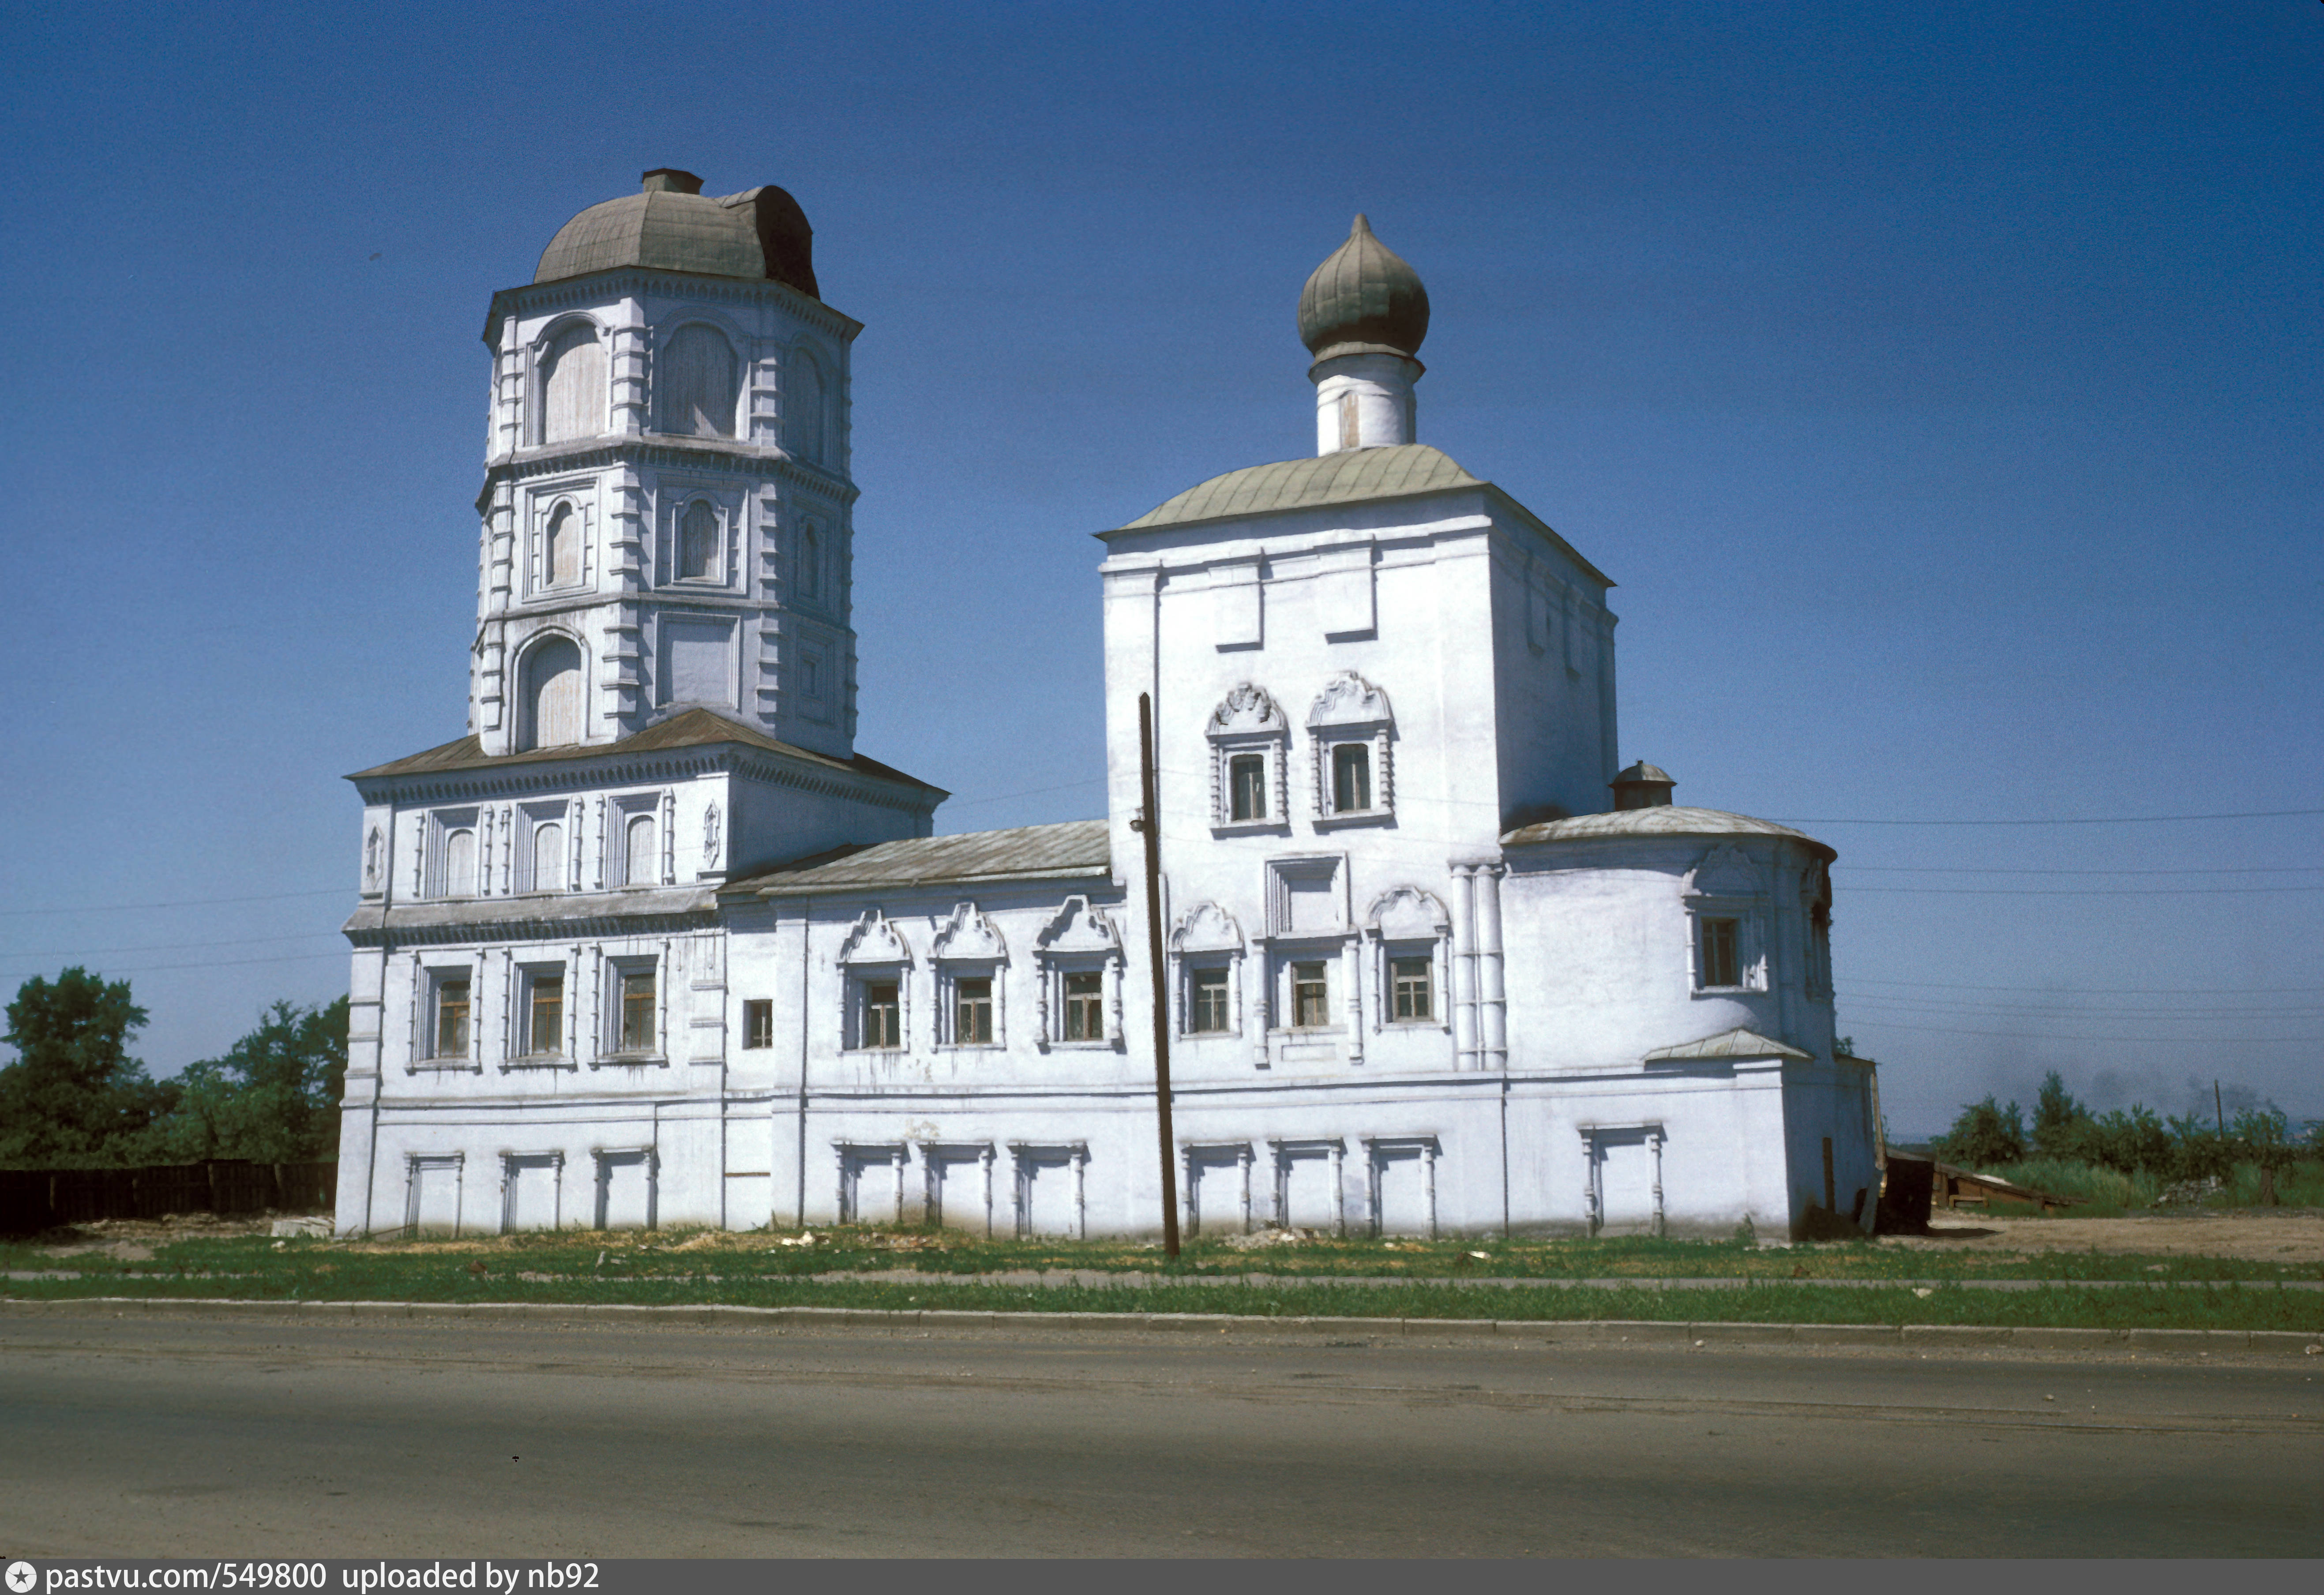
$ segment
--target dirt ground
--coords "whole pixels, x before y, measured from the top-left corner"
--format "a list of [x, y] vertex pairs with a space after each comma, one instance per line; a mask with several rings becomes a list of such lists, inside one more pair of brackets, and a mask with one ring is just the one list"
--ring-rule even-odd
[[2025, 1253], [2064, 1251], [2216, 1257], [2278, 1263], [2324, 1262], [2324, 1209], [2278, 1210], [2235, 1209], [2185, 1215], [2132, 1216], [2096, 1219], [1971, 1216], [1940, 1213], [1932, 1220], [1932, 1233], [1927, 1237], [1884, 1236], [1883, 1244], [1925, 1250]]

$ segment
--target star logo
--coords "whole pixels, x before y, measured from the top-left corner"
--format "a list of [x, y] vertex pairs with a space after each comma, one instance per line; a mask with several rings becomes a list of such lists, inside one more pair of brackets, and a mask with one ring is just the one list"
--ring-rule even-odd
[[27, 1595], [35, 1586], [38, 1575], [34, 1567], [28, 1561], [17, 1560], [9, 1564], [5, 1572], [6, 1588], [14, 1595]]

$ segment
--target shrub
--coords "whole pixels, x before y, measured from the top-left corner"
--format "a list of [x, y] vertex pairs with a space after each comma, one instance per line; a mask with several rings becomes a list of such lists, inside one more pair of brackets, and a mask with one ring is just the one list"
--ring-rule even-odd
[[2003, 1109], [1990, 1093], [1979, 1102], [1965, 1105], [1953, 1124], [1933, 1148], [1942, 1159], [1969, 1167], [1988, 1168], [2022, 1160], [2026, 1153], [2026, 1134], [2019, 1104], [2014, 1101]]

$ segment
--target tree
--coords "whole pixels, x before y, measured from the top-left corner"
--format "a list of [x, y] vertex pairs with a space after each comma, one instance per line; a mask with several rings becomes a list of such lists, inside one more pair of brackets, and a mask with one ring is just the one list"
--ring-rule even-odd
[[1945, 1159], [1970, 1167], [1987, 1168], [2022, 1161], [2025, 1152], [2025, 1135], [2021, 1107], [2014, 1101], [2003, 1109], [1990, 1093], [1979, 1102], [1966, 1105], [1935, 1148]]
[[25, 982], [7, 1009], [6, 1042], [19, 1052], [17, 1061], [0, 1070], [0, 1165], [21, 1168], [128, 1164], [143, 1160], [153, 1148], [155, 1123], [173, 1106], [178, 1094], [174, 1083], [155, 1083], [126, 1051], [128, 1038], [147, 1021], [146, 1010], [134, 1003], [127, 981], [108, 982], [78, 966], [65, 969], [53, 983], [37, 975]]
[[348, 999], [342, 997], [321, 1008], [302, 1008], [279, 1000], [264, 1013], [257, 1028], [239, 1039], [223, 1056], [190, 1064], [181, 1074], [182, 1097], [169, 1137], [171, 1152], [186, 1158], [242, 1158], [263, 1162], [292, 1162], [328, 1157], [336, 1152], [339, 1099], [343, 1093], [347, 1049]]
[[2038, 1093], [2032, 1129], [2033, 1143], [2044, 1157], [2082, 1160], [2088, 1157], [2091, 1117], [2087, 1109], [2067, 1091], [2057, 1070], [2047, 1072]]
[[2240, 1155], [2258, 1165], [2259, 1173], [2258, 1203], [2266, 1205], [2277, 1205], [2276, 1176], [2294, 1162], [2300, 1150], [2290, 1131], [2287, 1115], [2271, 1104], [2264, 1108], [2240, 1110], [2229, 1130]]

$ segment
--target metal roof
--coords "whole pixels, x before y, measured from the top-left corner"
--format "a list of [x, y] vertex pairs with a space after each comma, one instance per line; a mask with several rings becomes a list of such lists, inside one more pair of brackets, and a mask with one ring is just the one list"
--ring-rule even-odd
[[721, 198], [706, 197], [683, 186], [701, 180], [664, 170], [646, 174], [646, 189], [590, 207], [562, 226], [540, 258], [534, 282], [549, 282], [612, 269], [642, 267], [729, 278], [779, 281], [811, 297], [820, 298], [812, 265], [812, 230], [796, 200], [782, 189], [766, 185]]
[[691, 746], [739, 743], [873, 780], [912, 786], [945, 798], [951, 794], [859, 753], [844, 761], [788, 744], [712, 712], [699, 708], [687, 710], [611, 743], [563, 745], [501, 755], [484, 754], [479, 737], [472, 735], [345, 778], [354, 780], [633, 754]]
[[1838, 856], [1835, 849], [1791, 827], [1742, 815], [1684, 806], [1657, 806], [1575, 816], [1528, 825], [1506, 834], [1499, 839], [1504, 847], [1634, 836], [1752, 835], [1777, 836], [1803, 842], [1829, 862]]
[[1813, 1055], [1740, 1027], [1701, 1040], [1651, 1051], [1645, 1056], [1646, 1061], [1781, 1058], [1812, 1062]]
[[1342, 355], [1379, 353], [1413, 357], [1427, 335], [1430, 309], [1426, 290], [1414, 268], [1376, 239], [1364, 215], [1357, 215], [1347, 240], [1317, 267], [1304, 286], [1297, 307], [1299, 337], [1318, 363]]
[[1108, 820], [1094, 819], [936, 837], [905, 839], [816, 854], [728, 886], [728, 892], [755, 892], [763, 897], [821, 895], [826, 892], [1079, 876], [1111, 879]]
[[1426, 445], [1406, 444], [1349, 450], [1248, 467], [1212, 478], [1173, 497], [1120, 530], [1139, 530], [1214, 519], [1486, 485], [1442, 452]]

